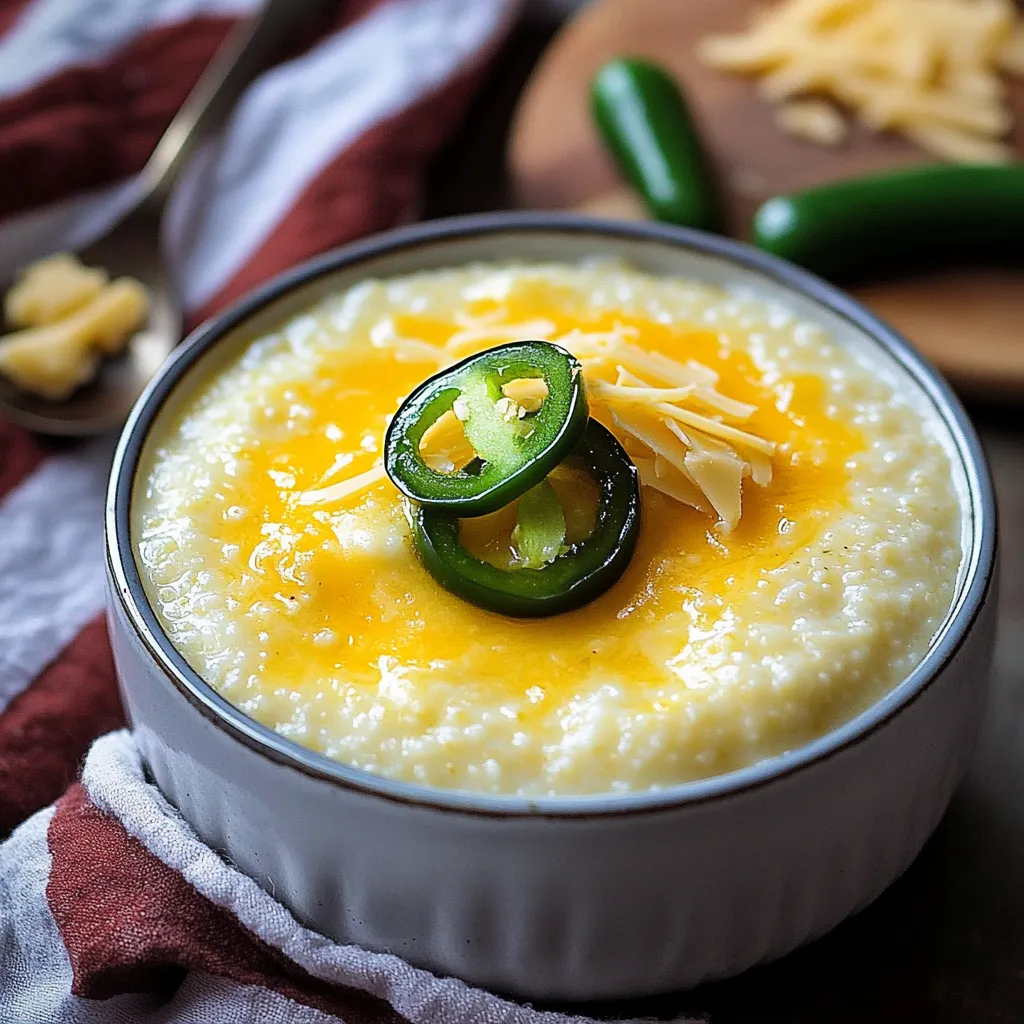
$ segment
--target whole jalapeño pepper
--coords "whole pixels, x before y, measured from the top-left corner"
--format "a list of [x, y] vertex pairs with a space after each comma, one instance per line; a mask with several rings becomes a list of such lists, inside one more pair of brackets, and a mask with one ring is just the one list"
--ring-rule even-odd
[[591, 82], [591, 103], [593, 118], [604, 142], [622, 172], [642, 198], [652, 216], [661, 221], [711, 231], [721, 231], [723, 218], [720, 203], [696, 125], [678, 86], [665, 70], [648, 61], [637, 58], [618, 58], [601, 67]]

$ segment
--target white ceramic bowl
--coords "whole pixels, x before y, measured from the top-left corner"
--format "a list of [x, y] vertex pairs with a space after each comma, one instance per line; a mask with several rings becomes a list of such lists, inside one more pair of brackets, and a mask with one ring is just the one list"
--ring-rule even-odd
[[[668, 227], [599, 222], [570, 216], [501, 214], [434, 223], [388, 234], [323, 256], [279, 278], [194, 333], [139, 400], [118, 447], [106, 512], [111, 630], [122, 695], [153, 779], [200, 836], [284, 902], [302, 922], [337, 940], [397, 953], [415, 964], [525, 998], [585, 999], [645, 995], [688, 987], [785, 954], [871, 901], [909, 865], [939, 820], [963, 772], [976, 737], [987, 688], [994, 625], [996, 521], [993, 492], [981, 447], [961, 407], [941, 378], [900, 338], [844, 294], [804, 272], [732, 241]], [[574, 260], [600, 253], [622, 257], [644, 269], [746, 287], [775, 296], [849, 345], [869, 350], [883, 372], [896, 375], [935, 408], [950, 445], [967, 523], [963, 572], [952, 612], [920, 666], [868, 711], [805, 747], [745, 769], [656, 792], [531, 800], [442, 791], [379, 778], [299, 747], [246, 717], [207, 686], [172, 647], [147, 603], [130, 542], [130, 510], [141, 452], [197, 381], [233, 357], [260, 329], [368, 276], [387, 276], [481, 260]]]

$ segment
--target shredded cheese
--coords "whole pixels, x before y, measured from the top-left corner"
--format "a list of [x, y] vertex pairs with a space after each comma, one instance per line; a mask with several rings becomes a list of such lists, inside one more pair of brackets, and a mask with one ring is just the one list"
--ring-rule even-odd
[[376, 465], [370, 469], [362, 473], [327, 487], [299, 492], [295, 500], [298, 505], [304, 506], [317, 504], [336, 503], [364, 490], [386, 479], [386, 472], [383, 465]]
[[[694, 401], [709, 407], [733, 419], [742, 420], [748, 419], [756, 410], [755, 406], [738, 401], [717, 391], [713, 386], [694, 385], [690, 394]], [[652, 385], [628, 371], [623, 366], [617, 366], [617, 385], [652, 389]], [[691, 364], [698, 369], [703, 369], [697, 364]]]
[[399, 335], [392, 319], [388, 318], [376, 325], [371, 332], [370, 339], [373, 346], [380, 349], [388, 349], [392, 351], [396, 359], [401, 362], [434, 362], [441, 370], [453, 362], [452, 357], [444, 350], [426, 340]]
[[582, 360], [591, 357], [604, 358], [624, 370], [637, 374], [644, 374], [675, 386], [688, 385], [710, 387], [717, 383], [718, 378], [714, 371], [691, 361], [684, 364], [656, 352], [649, 352], [614, 335], [608, 335], [596, 342], [593, 336], [582, 335], [574, 338], [570, 332], [557, 342]]
[[1000, 72], [1024, 75], [1024, 29], [1014, 0], [782, 0], [757, 18], [749, 30], [741, 34], [707, 37], [698, 48], [702, 60], [718, 69], [758, 77], [760, 93], [771, 103], [781, 103], [775, 121], [784, 131], [831, 146], [841, 141], [846, 129], [835, 109], [824, 100], [838, 102], [871, 129], [899, 131], [933, 154], [949, 161], [1001, 163], [1013, 160], [1013, 150], [1003, 141], [1012, 121]]
[[489, 343], [484, 347], [492, 347], [499, 343], [526, 339], [549, 340], [556, 329], [555, 324], [548, 320], [539, 319], [523, 323], [506, 325], [500, 324], [484, 323], [478, 326], [470, 326], [454, 333], [445, 344], [444, 350], [453, 355], [469, 354], [480, 347], [481, 342]]
[[633, 460], [638, 470], [642, 487], [650, 487], [683, 504], [689, 505], [706, 514], [711, 514], [713, 510], [697, 485], [677, 471], [671, 465], [661, 458], [652, 459], [639, 456]]
[[765, 487], [771, 483], [773, 474], [771, 458], [759, 452], [750, 451], [748, 455], [748, 462], [752, 481], [758, 486]]
[[753, 434], [668, 403], [658, 402], [653, 407], [664, 416], [695, 428], [714, 437], [749, 447], [766, 455], [773, 455], [776, 445]]
[[608, 401], [619, 401], [628, 404], [653, 404], [657, 402], [671, 402], [683, 400], [692, 396], [694, 388], [692, 384], [676, 388], [656, 388], [642, 385], [626, 386], [607, 383], [597, 378], [588, 385], [588, 392], [595, 397]]
[[[639, 346], [639, 329], [617, 323], [612, 331], [588, 332], [575, 329], [557, 337], [555, 324], [541, 318], [513, 324], [499, 323], [491, 313], [483, 319], [464, 320], [443, 346], [399, 336], [391, 324], [374, 333], [373, 344], [397, 348], [411, 342], [420, 359], [444, 365], [446, 360], [490, 347], [505, 340], [542, 336], [567, 349], [581, 361], [591, 408], [608, 416], [639, 471], [642, 485], [718, 518], [723, 532], [733, 530], [742, 513], [742, 493], [745, 479], [758, 488], [770, 485], [775, 444], [726, 420], [745, 422], [756, 412], [756, 407], [718, 391], [719, 376], [713, 369], [693, 360], [681, 362]], [[452, 408], [423, 434], [419, 448], [427, 466], [446, 474], [462, 468], [477, 456], [461, 425], [469, 414], [462, 400], [457, 400]], [[511, 423], [539, 410], [548, 393], [544, 379], [524, 378], [505, 383], [496, 411]], [[300, 504], [340, 501], [384, 479], [384, 469], [378, 467], [345, 481], [299, 495]]]
[[689, 448], [672, 435], [664, 421], [650, 415], [646, 412], [619, 409], [611, 412], [612, 419], [619, 428], [643, 444], [656, 456], [661, 458], [671, 465], [685, 478], [695, 486], [699, 486], [684, 462]]
[[786, 133], [828, 146], [837, 146], [844, 141], [848, 133], [848, 125], [841, 113], [831, 104], [819, 99], [785, 101], [775, 110], [775, 123]]

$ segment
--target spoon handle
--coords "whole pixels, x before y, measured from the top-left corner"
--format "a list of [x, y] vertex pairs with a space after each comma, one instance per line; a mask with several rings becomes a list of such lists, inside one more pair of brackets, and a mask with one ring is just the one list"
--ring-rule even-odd
[[257, 12], [234, 28], [221, 45], [163, 134], [141, 173], [142, 193], [139, 205], [155, 210], [162, 207], [178, 177], [199, 143], [222, 122], [248, 84], [291, 42], [332, 4], [323, 0], [264, 0]]

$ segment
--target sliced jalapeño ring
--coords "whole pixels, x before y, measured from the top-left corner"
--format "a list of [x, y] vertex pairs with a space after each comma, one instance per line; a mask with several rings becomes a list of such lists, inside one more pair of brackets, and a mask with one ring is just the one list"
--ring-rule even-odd
[[572, 453], [598, 486], [599, 494], [593, 530], [584, 540], [567, 548], [540, 568], [500, 568], [471, 554], [460, 541], [459, 516], [440, 509], [415, 504], [410, 507], [414, 544], [422, 563], [442, 586], [463, 599], [489, 611], [516, 617], [541, 617], [571, 611], [599, 597], [619, 580], [633, 557], [640, 529], [641, 510], [638, 472], [617, 439], [602, 425], [591, 419], [583, 437]]
[[[589, 419], [581, 364], [567, 351], [549, 342], [528, 340], [500, 346], [472, 356], [428, 379], [409, 395], [391, 421], [384, 440], [384, 464], [390, 479], [406, 497], [423, 507], [465, 518], [487, 515], [508, 504], [545, 478], [549, 471], [569, 454], [582, 437]], [[457, 418], [476, 456], [467, 464], [445, 473], [428, 465], [421, 450], [425, 433], [449, 412]], [[513, 381], [543, 380], [543, 396], [536, 409], [529, 410], [502, 391]]]

